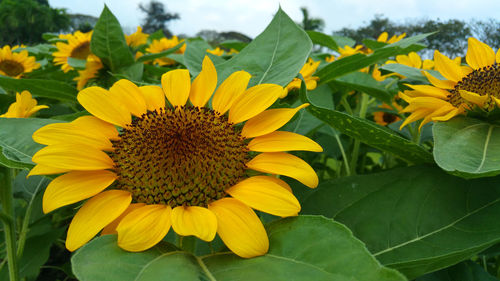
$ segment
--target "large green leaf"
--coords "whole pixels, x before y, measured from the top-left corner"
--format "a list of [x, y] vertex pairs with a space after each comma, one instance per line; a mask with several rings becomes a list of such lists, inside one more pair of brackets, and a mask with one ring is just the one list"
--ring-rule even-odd
[[443, 169], [452, 173], [468, 178], [498, 175], [500, 172], [500, 125], [488, 123], [477, 119], [464, 117], [457, 117], [447, 122], [436, 122], [433, 127], [434, 143], [434, 158], [437, 164]]
[[386, 103], [391, 104], [392, 99], [393, 95], [388, 92], [384, 86], [384, 85], [377, 81], [370, 75], [366, 73], [358, 72], [353, 72], [340, 77], [332, 81], [332, 83], [341, 85], [350, 89], [357, 90], [368, 94]]
[[340, 224], [322, 217], [312, 216], [301, 216], [276, 221], [267, 226], [270, 245], [269, 253], [261, 257], [244, 260], [229, 252], [218, 253], [201, 257], [197, 257], [187, 252], [163, 249], [159, 247], [140, 253], [130, 253], [117, 248], [115, 235], [108, 235], [96, 239], [80, 249], [72, 258], [73, 271], [79, 280], [85, 281], [96, 280], [118, 280], [122, 281], [133, 280], [158, 280], [158, 276], [168, 276], [168, 280], [194, 281], [199, 280], [287, 280], [323, 280], [333, 281], [358, 280], [397, 281], [406, 279], [396, 271], [382, 267], [368, 252], [362, 243], [354, 237], [348, 229]]
[[[192, 40], [188, 42], [187, 41], [186, 50], [183, 56], [183, 62], [189, 70], [191, 75], [195, 76], [198, 75], [202, 68], [202, 62], [205, 56], [208, 55], [214, 64], [216, 66], [217, 66], [225, 62], [225, 60], [219, 57], [209, 53], [207, 53], [207, 49], [211, 49], [212, 48], [206, 41], [197, 39], [198, 40]], [[220, 82], [220, 76], [219, 79]]]
[[129, 66], [134, 63], [134, 59], [129, 47], [126, 43], [125, 37], [119, 22], [109, 9], [105, 6], [96, 24], [92, 35], [90, 47], [91, 51], [101, 59], [103, 63], [109, 67], [113, 72], [117, 72], [119, 68]]
[[37, 130], [43, 126], [53, 123], [62, 122], [56, 120], [32, 118], [0, 118], [0, 147], [2, 147], [3, 156], [7, 159], [16, 162], [28, 164], [34, 164], [31, 160], [32, 155], [41, 148], [44, 146], [34, 142], [31, 135]]
[[380, 67], [381, 70], [385, 70], [403, 75], [403, 76], [412, 80], [428, 83], [428, 81], [426, 77], [422, 74], [422, 69], [420, 69], [400, 64], [394, 63], [392, 64], [387, 64]]
[[465, 180], [448, 174], [433, 166], [414, 166], [368, 175], [347, 177], [321, 183], [317, 189], [303, 193], [302, 212], [308, 214], [321, 214], [343, 223], [353, 231], [354, 235], [365, 243], [372, 254], [383, 264], [399, 270], [410, 279], [460, 262], [500, 241], [500, 177]]
[[244, 70], [248, 72], [252, 75], [249, 86], [264, 83], [271, 83], [278, 84], [283, 86], [289, 83], [297, 74], [305, 63], [311, 49], [312, 45], [308, 35], [280, 8], [267, 28], [238, 54], [227, 61], [217, 66], [219, 83], [235, 71]]
[[494, 277], [487, 272], [480, 266], [478, 264], [471, 261], [466, 261], [453, 266], [433, 273], [428, 274], [417, 279], [416, 281], [475, 281], [498, 281], [498, 279]]
[[326, 47], [332, 50], [337, 50], [338, 48], [337, 42], [334, 40], [332, 36], [320, 32], [309, 30], [307, 33], [314, 44], [318, 44], [318, 45]]
[[0, 76], [0, 87], [5, 88], [3, 89], [14, 91], [19, 93], [25, 90], [29, 91], [33, 96], [38, 97], [44, 97], [64, 101], [76, 102], [77, 89], [65, 83], [59, 81], [42, 79], [16, 79], [4, 76]]
[[406, 161], [413, 163], [426, 163], [433, 162], [431, 153], [427, 151], [422, 147], [401, 136], [389, 129], [381, 126], [371, 121], [347, 114], [343, 112], [324, 108], [317, 105], [308, 98], [306, 93], [301, 95], [303, 102], [309, 102], [311, 105], [306, 108], [313, 115], [338, 131], [344, 134], [357, 139], [366, 144], [381, 150], [389, 152]]
[[334, 61], [318, 71], [315, 75], [320, 78], [320, 83], [326, 83], [338, 77], [358, 70], [376, 63], [387, 58], [401, 54], [405, 54], [415, 50], [419, 46], [413, 45], [431, 34], [430, 33], [413, 36], [385, 46], [376, 50], [371, 55], [356, 54]]

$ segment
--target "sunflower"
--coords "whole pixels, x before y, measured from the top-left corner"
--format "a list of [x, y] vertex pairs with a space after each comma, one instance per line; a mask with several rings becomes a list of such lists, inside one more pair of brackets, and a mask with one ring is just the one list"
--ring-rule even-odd
[[84, 87], [90, 79], [97, 77], [98, 71], [103, 68], [103, 65], [100, 59], [96, 56], [92, 54], [90, 54], [87, 58], [87, 60], [86, 65], [84, 70], [78, 70], [79, 76], [74, 78], [75, 81], [77, 81], [77, 89], [80, 90], [84, 88]]
[[[167, 50], [176, 46], [185, 40], [179, 40], [176, 35], [171, 38], [172, 39], [162, 38], [159, 40], [154, 40], [146, 50], [147, 52], [152, 53], [159, 53]], [[164, 57], [162, 58], [158, 58], [153, 61], [153, 63], [162, 66], [171, 65], [175, 64], [175, 61], [169, 58]], [[186, 47], [185, 43], [180, 49], [175, 52], [182, 55], [185, 51]]]
[[[378, 111], [373, 113], [373, 117], [375, 122], [380, 125], [383, 126], [387, 126], [387, 125], [398, 121], [402, 119], [401, 118], [395, 114], [385, 111]], [[400, 105], [394, 102], [393, 103], [393, 107], [385, 103], [379, 106], [379, 108], [392, 110], [394, 106], [399, 112], [403, 109]]]
[[150, 36], [147, 34], [142, 32], [142, 27], [138, 26], [136, 32], [129, 35], [125, 35], [125, 37], [127, 45], [133, 48], [137, 47], [141, 45], [146, 44], [148, 36]]
[[393, 35], [389, 40], [388, 35], [388, 33], [387, 32], [383, 32], [378, 36], [377, 41], [380, 42], [387, 43], [389, 44], [397, 42], [403, 39], [406, 35], [406, 33], [403, 33], [399, 35]]
[[35, 57], [29, 55], [27, 50], [23, 50], [19, 52], [12, 52], [12, 50], [16, 49], [20, 46], [16, 46], [11, 50], [10, 46], [7, 45], [0, 49], [0, 75], [8, 76], [15, 78], [20, 78], [24, 74], [32, 71], [40, 67], [40, 63], [36, 63]]
[[81, 31], [77, 31], [73, 34], [69, 34], [61, 35], [59, 37], [68, 41], [67, 43], [57, 42], [56, 45], [58, 51], [53, 53], [55, 65], [61, 65], [61, 69], [65, 72], [67, 72], [73, 69], [68, 63], [68, 58], [73, 58], [85, 60], [87, 59], [91, 52], [90, 49], [90, 44], [92, 33], [92, 31], [85, 33], [79, 32]]
[[[320, 61], [315, 62], [312, 58], [309, 58], [302, 68], [299, 73], [301, 74], [305, 82], [307, 90], [312, 90], [316, 88], [319, 77], [313, 76], [320, 63]], [[295, 89], [300, 89], [301, 85], [301, 79], [295, 77], [284, 89], [282, 94], [279, 98], [283, 98], [287, 96], [289, 92]]]
[[49, 108], [45, 105], [37, 105], [36, 99], [32, 98], [30, 91], [24, 91], [20, 94], [16, 92], [16, 101], [9, 106], [8, 111], [4, 114], [0, 116], [6, 118], [25, 118], [29, 117], [35, 113], [42, 109]]
[[[428, 59], [422, 60], [420, 56], [415, 52], [411, 52], [407, 55], [400, 55], [396, 56], [395, 60], [389, 60], [385, 63], [387, 64], [391, 64], [395, 63], [405, 65], [411, 67], [420, 69], [429, 70], [433, 69], [434, 65], [434, 61]], [[457, 63], [460, 64], [460, 61]], [[460, 59], [460, 57], [457, 58]]]
[[[277, 130], [291, 119], [305, 104], [295, 108], [266, 109], [277, 100], [283, 89], [280, 85], [262, 84], [246, 89], [251, 75], [244, 71], [235, 72], [222, 83], [211, 97], [217, 85], [217, 72], [209, 58], [205, 57], [200, 74], [191, 82], [188, 70], [178, 68], [162, 75], [162, 86], [138, 86], [127, 80], [119, 80], [108, 90], [97, 87], [89, 87], [79, 92], [77, 99], [84, 108], [94, 116], [81, 117], [72, 122], [47, 125], [34, 133], [34, 141], [47, 145], [31, 158], [37, 164], [29, 174], [62, 174], [49, 184], [43, 196], [43, 211], [47, 213], [57, 208], [89, 198], [78, 211], [69, 226], [66, 243], [67, 250], [73, 251], [85, 244], [104, 228], [101, 234], [118, 233], [118, 246], [129, 251], [142, 251], [152, 247], [164, 238], [171, 226], [176, 233], [182, 236], [193, 235], [205, 241], [212, 241], [217, 233], [230, 250], [242, 257], [252, 257], [265, 254], [268, 249], [268, 237], [260, 220], [251, 208], [278, 216], [295, 216], [300, 210], [300, 205], [285, 182], [273, 175], [282, 175], [294, 178], [310, 187], [317, 187], [318, 179], [313, 169], [300, 158], [284, 152], [294, 150], [323, 151], [317, 143], [301, 135]], [[249, 169], [263, 174], [249, 176]], [[212, 96], [211, 109], [206, 103]]]
[[209, 49], [206, 50], [206, 52], [207, 52], [214, 55], [218, 56], [222, 56], [224, 54], [224, 50], [223, 50], [218, 47], [215, 47], [217, 48], [211, 50]]
[[434, 54], [435, 69], [447, 80], [442, 80], [433, 76], [427, 72], [423, 72], [432, 85], [406, 85], [413, 90], [407, 90], [403, 93], [399, 96], [410, 104], [402, 111], [412, 113], [403, 123], [401, 127], [423, 118], [420, 127], [431, 121], [446, 121], [468, 110], [479, 109], [485, 112], [489, 112], [500, 106], [500, 84], [497, 78], [500, 74], [500, 52], [495, 53], [491, 47], [471, 37], [468, 41], [468, 48], [466, 56], [467, 67], [457, 64], [457, 60], [452, 60], [436, 50]]

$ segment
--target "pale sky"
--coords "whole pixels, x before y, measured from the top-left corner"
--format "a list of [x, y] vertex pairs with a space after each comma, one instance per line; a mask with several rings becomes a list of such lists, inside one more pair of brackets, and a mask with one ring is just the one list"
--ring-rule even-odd
[[[482, 20], [490, 18], [498, 18], [500, 7], [500, 0], [364, 0], [234, 0], [230, 1], [216, 0], [158, 0], [164, 3], [169, 11], [179, 13], [181, 18], [171, 23], [168, 28], [175, 34], [185, 34], [192, 36], [202, 29], [210, 29], [218, 31], [238, 31], [255, 38], [265, 28], [280, 5], [289, 16], [296, 21], [300, 21], [302, 16], [299, 8], [303, 6], [307, 7], [312, 17], [321, 17], [326, 23], [324, 33], [330, 33], [343, 27], [358, 27], [367, 23], [377, 14], [382, 14], [394, 21], [399, 22], [409, 19], [418, 19], [422, 18], [443, 20], [454, 18], [463, 20], [476, 19]], [[98, 17], [105, 3], [119, 20], [126, 32], [133, 31], [141, 22], [144, 15], [138, 8], [138, 3], [148, 3], [148, 0], [49, 0], [51, 7], [66, 8], [71, 13], [87, 14]]]

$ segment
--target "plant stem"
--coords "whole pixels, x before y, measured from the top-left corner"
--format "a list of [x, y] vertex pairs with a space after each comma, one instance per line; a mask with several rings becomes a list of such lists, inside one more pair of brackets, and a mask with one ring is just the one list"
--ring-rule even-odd
[[[355, 138], [351, 157], [351, 174], [355, 175], [356, 173], [357, 163], [359, 155], [360, 142], [357, 138], [356, 140]], [[364, 119], [366, 116], [368, 105], [369, 96], [365, 93], [361, 93], [361, 100], [359, 112], [359, 117]]]
[[14, 224], [15, 224], [13, 202], [12, 179], [12, 172], [10, 168], [4, 167], [0, 167], [0, 202], [1, 202], [4, 214], [8, 217], [8, 220], [3, 221], [4, 230], [5, 234], [5, 239], [7, 255], [7, 260], [9, 272], [9, 276], [11, 281], [19, 281], [19, 275], [17, 263], [16, 248], [16, 236]]
[[346, 171], [347, 176], [350, 176], [351, 173], [349, 165], [349, 161], [348, 160], [343, 146], [338, 134], [336, 133], [335, 132], [335, 137], [341, 152], [343, 160], [345, 165]]

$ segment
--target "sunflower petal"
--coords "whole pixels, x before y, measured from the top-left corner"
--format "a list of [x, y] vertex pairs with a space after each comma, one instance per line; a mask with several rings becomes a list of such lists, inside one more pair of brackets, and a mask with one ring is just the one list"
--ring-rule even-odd
[[168, 100], [172, 106], [184, 106], [188, 99], [190, 91], [191, 86], [191, 82], [190, 78], [189, 71], [185, 69], [177, 69], [168, 72], [162, 75], [161, 82], [163, 90]]
[[222, 83], [218, 88], [215, 93], [212, 100], [212, 108], [216, 111], [222, 114], [226, 113], [230, 108], [234, 102], [236, 100], [244, 93], [250, 80], [251, 76], [248, 72], [244, 71], [237, 71], [232, 74], [222, 82]]
[[479, 106], [479, 107], [483, 107], [485, 103], [488, 99], [488, 97], [489, 96], [485, 95], [482, 96], [476, 93], [464, 90], [459, 90], [460, 96], [464, 99]]
[[423, 118], [429, 114], [434, 110], [432, 109], [422, 108], [415, 111], [407, 117], [401, 125], [399, 130], [403, 130], [401, 129], [408, 124]]
[[251, 151], [264, 152], [296, 151], [307, 151], [322, 152], [323, 150], [321, 146], [314, 141], [302, 135], [290, 132], [282, 131], [274, 131], [272, 133], [254, 138], [247, 146]]
[[468, 49], [466, 54], [466, 58], [467, 64], [471, 66], [474, 69], [479, 69], [484, 67], [489, 66], [494, 64], [496, 59], [495, 53], [491, 47], [484, 43], [472, 37], [468, 38]]
[[175, 232], [180, 235], [185, 236], [193, 235], [203, 240], [208, 242], [214, 239], [217, 229], [217, 219], [214, 213], [207, 208], [196, 206], [177, 206], [172, 211], [172, 227]]
[[273, 84], [261, 84], [250, 88], [234, 102], [230, 109], [229, 116], [229, 122], [236, 124], [247, 120], [259, 114], [265, 110], [275, 102], [279, 97], [282, 93], [283, 89], [281, 86]]
[[129, 112], [138, 117], [142, 116], [147, 111], [147, 107], [146, 102], [142, 93], [137, 86], [129, 80], [122, 79], [113, 84], [109, 91], [110, 96], [115, 99], [115, 103], [121, 103], [127, 108]]
[[54, 167], [49, 166], [41, 164], [37, 164], [31, 169], [27, 176], [28, 177], [35, 175], [48, 175], [64, 173], [70, 171], [69, 169], [54, 168]]
[[268, 176], [255, 176], [246, 179], [226, 190], [228, 194], [254, 209], [278, 216], [284, 217], [297, 215], [301, 208], [300, 204], [294, 195], [273, 180], [275, 178]]
[[99, 131], [92, 131], [82, 130], [73, 124], [71, 123], [55, 123], [53, 124], [49, 124], [41, 128], [34, 132], [32, 137], [35, 142], [46, 145], [65, 144], [80, 144], [85, 145], [102, 150], [112, 150], [113, 148], [112, 143], [104, 135], [99, 133]]
[[227, 247], [233, 252], [239, 256], [245, 258], [249, 258], [263, 255], [268, 252], [269, 244], [267, 234], [260, 220], [252, 209], [234, 198], [224, 198], [211, 203], [207, 208], [217, 216], [217, 232]]
[[137, 209], [146, 205], [145, 203], [134, 203], [129, 205], [125, 211], [118, 217], [105, 227], [102, 230], [100, 235], [116, 234], [117, 233], [116, 228], [124, 217], [131, 212], [136, 209]]
[[146, 102], [147, 106], [147, 109], [151, 111], [158, 110], [161, 108], [165, 108], [165, 96], [163, 91], [161, 87], [152, 85], [147, 85], [149, 86], [143, 86], [139, 87], [139, 89], [142, 93]]
[[114, 163], [108, 155], [100, 150], [88, 146], [71, 144], [59, 144], [45, 147], [40, 150], [32, 157], [32, 161], [38, 164], [41, 164], [56, 168], [72, 170], [96, 170], [111, 169], [114, 167]]
[[426, 95], [424, 96], [434, 97], [442, 99], [447, 99], [449, 92], [443, 89], [429, 85], [419, 85], [403, 84], [419, 92], [419, 96]]
[[132, 199], [131, 195], [128, 191], [116, 190], [109, 190], [101, 193], [93, 197], [84, 204], [78, 211], [71, 222], [68, 230], [66, 242], [66, 248], [70, 251], [74, 251], [79, 248], [91, 239], [103, 228], [119, 216], [122, 212], [126, 210]]
[[458, 108], [454, 109], [447, 114], [442, 116], [434, 117], [431, 119], [434, 121], [443, 121], [441, 122], [447, 121], [456, 116], [463, 113], [465, 111], [461, 108]]
[[441, 80], [433, 76], [426, 71], [422, 71], [422, 72], [426, 77], [429, 81], [430, 83], [436, 87], [443, 89], [453, 89], [456, 84], [456, 82], [448, 80]]
[[247, 121], [243, 127], [241, 135], [246, 138], [250, 138], [264, 135], [272, 132], [280, 128], [284, 125], [301, 109], [310, 105], [307, 103], [292, 109], [288, 108], [284, 108], [274, 109], [267, 110], [261, 113]]
[[78, 118], [71, 122], [71, 123], [75, 125], [83, 131], [95, 133], [97, 132], [103, 135], [108, 139], [118, 139], [119, 135], [118, 131], [114, 125], [104, 121], [100, 119], [93, 116], [87, 115], [89, 116], [82, 116]]
[[145, 205], [147, 206], [140, 207], [132, 211], [122, 219], [116, 229], [118, 236], [118, 244], [122, 249], [133, 252], [143, 251], [152, 247], [162, 240], [169, 230], [171, 225], [171, 207], [163, 205]]
[[303, 160], [293, 155], [282, 152], [267, 152], [258, 155], [247, 163], [247, 167], [254, 170], [262, 172], [287, 176], [295, 179], [309, 187], [314, 188], [318, 185], [318, 178], [312, 167]]
[[206, 55], [202, 64], [202, 70], [192, 83], [190, 93], [190, 99], [193, 106], [202, 107], [207, 103], [214, 91], [217, 85], [217, 73], [215, 67], [213, 63]]
[[462, 73], [461, 68], [450, 59], [446, 56], [441, 54], [439, 51], [435, 50], [434, 54], [435, 68], [447, 79], [451, 81], [456, 82], [460, 81], [462, 78]]
[[93, 86], [94, 87], [89, 87], [79, 92], [77, 98], [79, 102], [88, 112], [102, 120], [119, 126], [124, 127], [131, 123], [131, 119], [130, 112], [120, 103], [116, 103], [116, 100], [114, 98], [110, 97], [108, 91], [101, 88]]

